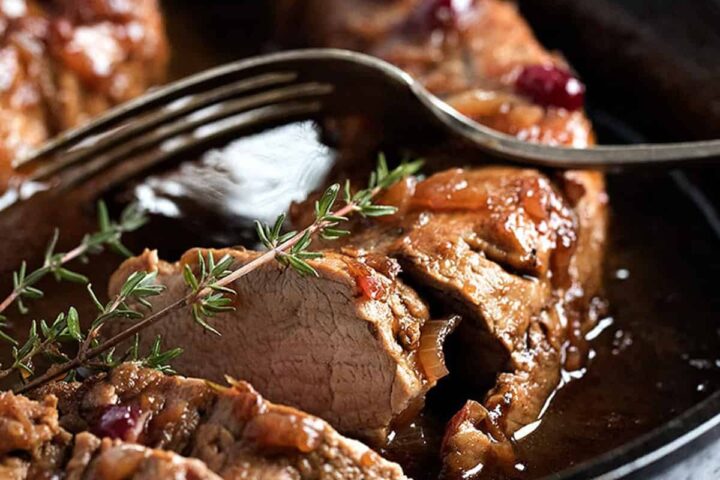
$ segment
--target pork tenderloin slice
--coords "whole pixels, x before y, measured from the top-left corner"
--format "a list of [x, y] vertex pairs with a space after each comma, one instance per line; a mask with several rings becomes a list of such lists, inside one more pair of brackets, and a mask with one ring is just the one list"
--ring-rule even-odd
[[[442, 445], [443, 467], [440, 478], [454, 479], [475, 478], [480, 472], [491, 475], [498, 469], [502, 470], [504, 466], [514, 464], [515, 456], [511, 443], [506, 440], [500, 432], [493, 432], [494, 426], [490, 420], [488, 410], [481, 404], [474, 400], [468, 400], [461, 410], [452, 418], [448, 425]], [[497, 477], [503, 479], [503, 474]]]
[[577, 219], [577, 239], [574, 253], [570, 258], [568, 269], [571, 286], [566, 289], [568, 302], [575, 298], [585, 303], [600, 292], [602, 284], [604, 253], [607, 239], [608, 223], [608, 205], [609, 201], [605, 186], [605, 178], [602, 173], [589, 171], [566, 171], [561, 174], [558, 181], [560, 188], [575, 212]]
[[424, 240], [428, 236], [434, 236], [436, 243], [444, 235], [460, 237], [486, 256], [515, 273], [544, 277], [552, 270], [562, 269], [576, 242], [576, 214], [550, 179], [537, 170], [499, 167], [453, 168], [434, 174], [419, 183], [412, 177], [396, 184], [378, 198], [377, 203], [395, 205], [400, 209], [396, 215], [379, 218], [378, 224], [393, 228], [400, 232], [378, 239], [378, 232], [360, 227], [358, 232], [347, 240], [352, 244], [372, 246], [375, 251], [384, 246], [390, 255], [404, 244]]
[[523, 436], [522, 427], [532, 428], [532, 424], [538, 419], [547, 400], [560, 382], [561, 358], [560, 349], [550, 341], [541, 319], [532, 322], [527, 332], [527, 345], [524, 349], [513, 352], [511, 371], [498, 374], [494, 387], [488, 393], [482, 403], [471, 400], [448, 422], [442, 444], [443, 478], [456, 479], [473, 478], [473, 472], [482, 472], [491, 476], [497, 471], [499, 476], [504, 478], [504, 473], [512, 473], [512, 466], [516, 463], [513, 444], [517, 435]]
[[[492, 167], [474, 169], [453, 169], [434, 175], [419, 183], [409, 179], [394, 186], [377, 202], [398, 206], [398, 214], [371, 222], [359, 221], [354, 224], [353, 234], [341, 244], [343, 253], [359, 255], [379, 254], [397, 258], [412, 284], [425, 286], [450, 308], [464, 315], [460, 337], [468, 346], [479, 343], [483, 352], [476, 356], [479, 369], [492, 372], [505, 365], [510, 353], [524, 344], [525, 332], [531, 319], [559, 296], [568, 304], [567, 315], [573, 319], [584, 317], [571, 311], [585, 312], [588, 302], [599, 290], [607, 217], [607, 198], [602, 175], [596, 172], [567, 172], [554, 181], [535, 170]], [[294, 219], [303, 224], [309, 204], [294, 207]]]
[[[427, 380], [416, 358], [422, 326], [428, 318], [427, 308], [417, 295], [400, 281], [361, 262], [345, 255], [327, 252], [324, 257], [310, 262], [320, 276], [303, 276], [274, 262], [263, 266], [230, 285], [237, 293], [235, 297], [236, 310], [216, 317], [211, 321], [222, 333], [221, 338], [201, 330], [187, 310], [177, 311], [143, 333], [147, 341], [160, 333], [168, 344], [182, 346], [184, 353], [174, 364], [181, 373], [221, 381], [226, 374], [249, 381], [271, 400], [295, 406], [324, 418], [341, 431], [373, 438], [384, 433], [397, 417], [420, 408], [426, 391], [435, 383]], [[164, 294], [153, 300], [157, 310], [188, 293], [181, 274], [185, 264], [197, 269], [198, 255], [231, 256], [236, 268], [258, 257], [259, 253], [240, 249], [190, 250], [175, 265], [160, 261], [152, 251], [123, 264], [110, 280], [110, 293], [114, 295], [127, 276], [137, 270], [158, 270], [158, 281], [168, 287]]]
[[[447, 308], [465, 316], [449, 352], [454, 375], [460, 374], [479, 389], [494, 385], [475, 409], [484, 412], [471, 430], [464, 421], [452, 422], [447, 438], [456, 438], [453, 429], [464, 423], [455, 441], [446, 442], [446, 469], [462, 473], [453, 448], [468, 450], [475, 466], [512, 452], [510, 441], [518, 430], [536, 420], [546, 402], [559, 383], [563, 360], [569, 369], [582, 367], [582, 337], [594, 317], [588, 313], [590, 299], [598, 293], [606, 227], [606, 199], [602, 175], [591, 172], [566, 172], [554, 182], [534, 171], [486, 168], [472, 174], [442, 173], [414, 186], [410, 180], [393, 188], [378, 202], [399, 207], [399, 217], [358, 223], [341, 251], [367, 257], [378, 253], [396, 258], [403, 268], [402, 276], [424, 292], [434, 293], [437, 300]], [[534, 250], [536, 263], [522, 263], [524, 253]], [[493, 190], [504, 183], [516, 188]], [[468, 417], [467, 409], [458, 413], [460, 419]], [[435, 183], [433, 192], [423, 185]], [[498, 178], [517, 176], [516, 182], [511, 180]]]
[[41, 387], [31, 395], [35, 398], [43, 398], [49, 395], [57, 398], [61, 426], [68, 431], [76, 434], [85, 431], [93, 431], [102, 436], [108, 432], [98, 426], [103, 422], [103, 416], [115, 406], [132, 408], [137, 419], [137, 427], [120, 429], [122, 439], [156, 448], [182, 453], [187, 451], [198, 426], [217, 398], [204, 380], [165, 375], [155, 370], [145, 369], [134, 363], [127, 363], [119, 366], [106, 375], [100, 375], [82, 382], [58, 382]]
[[81, 382], [51, 384], [40, 389], [35, 395], [56, 395], [59, 399], [60, 423], [81, 431], [87, 429], [96, 430], [103, 414], [111, 408], [137, 407], [138, 428], [127, 429], [123, 439], [153, 448], [170, 447], [175, 451], [199, 459], [222, 478], [235, 479], [401, 479], [405, 478], [399, 466], [385, 460], [360, 442], [343, 437], [323, 420], [290, 407], [276, 405], [265, 400], [246, 382], [232, 380], [230, 386], [224, 387], [205, 380], [168, 376], [133, 363], [125, 363], [106, 373]]
[[443, 467], [443, 478], [458, 479], [473, 478], [473, 472], [482, 472], [491, 476], [496, 475], [502, 478], [512, 474], [515, 457], [513, 443], [533, 431], [549, 399], [560, 384], [564, 356], [568, 355], [567, 345], [568, 339], [564, 332], [567, 327], [565, 320], [561, 319], [566, 313], [564, 299], [555, 299], [553, 303], [532, 320], [525, 334], [525, 345], [512, 353], [508, 370], [498, 374], [494, 384], [481, 403], [470, 399], [447, 425], [442, 445]]
[[231, 387], [213, 386], [219, 393], [218, 400], [211, 413], [203, 424], [197, 429], [192, 455], [207, 462], [209, 466], [226, 478], [256, 478], [349, 479], [353, 478], [374, 479], [398, 479], [405, 478], [399, 466], [383, 460], [380, 456], [359, 442], [342, 437], [323, 421], [291, 407], [273, 404], [263, 399], [248, 383], [229, 379]]
[[[458, 340], [463, 346], [462, 350], [474, 353], [463, 360], [474, 373], [485, 380], [497, 372], [507, 369], [511, 353], [524, 346], [525, 332], [532, 318], [545, 308], [552, 299], [553, 290], [570, 283], [568, 269], [577, 244], [577, 216], [558, 188], [546, 176], [535, 170], [494, 167], [472, 169], [453, 169], [436, 174], [417, 184], [412, 178], [397, 184], [378, 199], [379, 203], [396, 205], [399, 210], [396, 215], [372, 222], [358, 221], [353, 228], [353, 234], [341, 244], [343, 253], [359, 255], [376, 254], [393, 256], [400, 262], [406, 279], [435, 295], [440, 302], [465, 317]], [[295, 213], [302, 223], [301, 208], [295, 207]]]

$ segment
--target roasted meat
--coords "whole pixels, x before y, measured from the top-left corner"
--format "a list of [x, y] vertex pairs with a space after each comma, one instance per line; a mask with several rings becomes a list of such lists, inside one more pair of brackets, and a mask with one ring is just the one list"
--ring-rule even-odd
[[[446, 476], [469, 476], [491, 463], [511, 463], [509, 443], [515, 431], [535, 420], [559, 382], [561, 368], [577, 369], [583, 364], [583, 333], [593, 321], [590, 303], [599, 290], [606, 221], [606, 199], [603, 177], [599, 172], [574, 171], [548, 176], [537, 171], [505, 168], [442, 171], [419, 184], [408, 181], [388, 193], [384, 201], [401, 209], [395, 219], [355, 224], [352, 237], [341, 251], [349, 256], [384, 255], [397, 259], [404, 271], [399, 276], [449, 311], [464, 316], [450, 353], [452, 374], [472, 382], [478, 390], [490, 388], [484, 398], [475, 398], [450, 422], [444, 444]], [[279, 32], [284, 41], [306, 45], [348, 48], [379, 56], [406, 70], [438, 96], [474, 120], [527, 141], [578, 147], [592, 146], [594, 140], [591, 126], [583, 111], [584, 86], [559, 55], [548, 52], [539, 43], [513, 3], [500, 0], [473, 0], [466, 2], [415, 0], [366, 1], [360, 0], [286, 0], [278, 6]], [[357, 148], [358, 130], [375, 132], [371, 125], [340, 124], [341, 151], [356, 165], [364, 159], [352, 153], [373, 142], [364, 139]], [[307, 206], [295, 207], [296, 221], [303, 225]]]
[[126, 480], [148, 480], [165, 479], [188, 480], [218, 480], [222, 479], [199, 460], [186, 458], [171, 452], [149, 448], [139, 445], [106, 438], [102, 440], [87, 432], [76, 435], [72, 455], [66, 467], [64, 478], [68, 480], [92, 479], [97, 480], [113, 480], [119, 478]]
[[278, 28], [281, 38], [288, 44], [344, 48], [362, 51], [385, 59], [409, 72], [434, 93], [442, 97], [461, 112], [486, 125], [529, 141], [584, 147], [594, 142], [589, 122], [582, 112], [584, 87], [560, 56], [546, 51], [539, 43], [513, 3], [502, 0], [439, 1], [435, 0], [281, 0], [278, 4]]
[[74, 436], [60, 427], [58, 420], [57, 399], [51, 394], [39, 402], [4, 392], [0, 397], [0, 477], [4, 479], [21, 480], [27, 479], [64, 478], [70, 480], [90, 479], [109, 480], [120, 478], [132, 480], [167, 478], [195, 480], [220, 480], [218, 476], [210, 471], [201, 461], [182, 457], [171, 452], [156, 450], [119, 440], [101, 439], [85, 431]]
[[0, 3], [0, 124], [0, 187], [11, 174], [10, 163], [16, 157], [25, 153], [59, 131], [76, 126], [114, 105], [138, 95], [150, 86], [163, 80], [168, 53], [162, 18], [157, 0], [47, 0], [17, 0]]
[[[583, 367], [583, 335], [593, 324], [590, 302], [598, 292], [606, 224], [605, 195], [598, 176], [571, 172], [555, 181], [538, 171], [496, 167], [470, 169], [450, 169], [419, 182], [411, 178], [395, 185], [378, 199], [378, 203], [398, 206], [397, 214], [376, 220], [356, 219], [351, 223], [351, 235], [332, 244], [346, 255], [360, 259], [377, 255], [395, 258], [403, 270], [398, 275], [447, 312], [458, 313], [464, 318], [450, 348], [451, 372], [479, 392], [490, 389], [481, 404], [476, 402], [458, 413], [460, 420], [451, 421], [445, 444], [448, 476], [458, 475], [476, 452], [483, 451], [475, 464], [484, 464], [494, 458], [506, 462], [513, 433], [537, 419], [545, 403], [560, 382], [561, 367], [573, 370]], [[294, 207], [296, 226], [303, 227], [311, 208], [310, 202]], [[470, 424], [477, 426], [476, 438], [469, 437], [467, 419], [476, 417], [481, 410], [481, 420]], [[453, 429], [463, 425], [463, 434], [454, 435]]]
[[5, 392], [0, 394], [0, 478], [16, 479], [35, 478], [47, 471], [55, 471], [61, 468], [64, 455], [73, 437], [59, 427], [55, 397], [49, 397], [40, 402], [32, 401], [24, 397]]
[[399, 466], [384, 459], [361, 443], [341, 436], [324, 421], [292, 408], [273, 404], [265, 400], [247, 383], [230, 379], [230, 385], [225, 387], [202, 380], [168, 376], [128, 362], [105, 374], [81, 382], [49, 384], [34, 395], [59, 399], [60, 425], [72, 433], [90, 430], [100, 436], [180, 453], [198, 460], [224, 479], [316, 479], [323, 480], [348, 479], [405, 479]]
[[[370, 264], [330, 251], [324, 258], [311, 262], [320, 277], [303, 276], [274, 262], [260, 268], [230, 285], [236, 292], [236, 310], [216, 317], [212, 322], [222, 333], [221, 337], [202, 331], [187, 310], [179, 311], [147, 331], [146, 339], [161, 333], [166, 341], [183, 346], [185, 353], [175, 364], [181, 372], [218, 381], [226, 374], [249, 381], [271, 400], [292, 405], [322, 417], [340, 430], [369, 438], [382, 436], [396, 420], [406, 418], [422, 407], [424, 394], [435, 382], [424, 371], [415, 354], [420, 345], [423, 326], [429, 317], [425, 303], [396, 276], [397, 266], [390, 258]], [[209, 251], [191, 250], [176, 264], [161, 262], [152, 251], [125, 262], [111, 279], [110, 292], [115, 293], [130, 274], [136, 270], [159, 271], [158, 280], [169, 288], [153, 302], [156, 310], [188, 294], [182, 272], [185, 264], [198, 269], [198, 255], [214, 254], [216, 260], [227, 254], [233, 256], [235, 269], [257, 257], [258, 253], [240, 249]]]

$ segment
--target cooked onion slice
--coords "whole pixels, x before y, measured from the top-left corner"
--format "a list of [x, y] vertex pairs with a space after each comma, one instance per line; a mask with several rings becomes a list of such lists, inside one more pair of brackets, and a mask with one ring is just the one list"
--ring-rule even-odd
[[433, 320], [426, 322], [422, 328], [418, 353], [418, 359], [428, 381], [434, 383], [446, 376], [449, 372], [445, 364], [443, 346], [446, 338], [456, 327], [460, 320], [460, 316], [454, 316], [444, 320]]

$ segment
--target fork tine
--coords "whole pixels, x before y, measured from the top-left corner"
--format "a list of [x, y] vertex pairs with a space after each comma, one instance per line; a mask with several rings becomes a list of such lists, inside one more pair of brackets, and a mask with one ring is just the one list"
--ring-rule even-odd
[[33, 158], [43, 156], [74, 143], [78, 142], [87, 137], [107, 130], [120, 123], [146, 111], [150, 111], [179, 98], [189, 95], [196, 91], [206, 91], [208, 86], [227, 83], [239, 75], [241, 80], [251, 75], [263, 74], [270, 67], [276, 70], [287, 64], [287, 60], [293, 61], [294, 54], [280, 54], [268, 55], [235, 62], [209, 69], [205, 71], [177, 81], [165, 86], [156, 88], [137, 98], [124, 103], [79, 127], [62, 133], [43, 145], [32, 154]]
[[[93, 125], [70, 131], [53, 140], [29, 155], [16, 161], [13, 166], [22, 173], [22, 169], [40, 158], [49, 156], [61, 149], [70, 149], [71, 145], [77, 145], [78, 150], [65, 156], [68, 164], [90, 155], [93, 155], [137, 134], [146, 131], [189, 112], [201, 109], [211, 104], [249, 91], [291, 82], [297, 78], [297, 74], [293, 72], [275, 72], [244, 79], [203, 92], [179, 97], [168, 95], [162, 98], [169, 102], [162, 106], [156, 105], [156, 110], [132, 122], [127, 122], [134, 116], [141, 115], [150, 105], [160, 103], [160, 98], [142, 102], [142, 108], [120, 107], [123, 112], [112, 111], [105, 116], [101, 116]], [[96, 133], [96, 130], [106, 129], [123, 120], [125, 121], [120, 130], [112, 131], [112, 135]], [[88, 147], [82, 148], [83, 143], [88, 143]], [[94, 134], [97, 138], [93, 139]]]
[[[210, 123], [205, 122], [193, 131], [181, 133], [164, 141], [162, 148], [142, 151], [130, 159], [123, 155], [111, 152], [107, 155], [87, 163], [69, 172], [65, 172], [56, 186], [61, 189], [69, 189], [81, 184], [90, 178], [97, 177], [99, 173], [115, 167], [115, 171], [103, 176], [93, 185], [95, 194], [98, 195], [182, 154], [197, 149], [206, 149], [209, 145], [224, 139], [231, 139], [240, 132], [299, 119], [308, 118], [321, 112], [323, 108], [321, 100], [305, 100], [303, 101], [292, 101], [264, 106], [225, 117]], [[119, 161], [124, 159], [129, 161]]]
[[72, 167], [91, 157], [103, 158], [108, 157], [119, 160], [130, 155], [134, 152], [162, 144], [166, 140], [183, 132], [195, 129], [205, 124], [261, 106], [295, 99], [327, 95], [333, 91], [333, 87], [328, 84], [320, 84], [311, 82], [263, 91], [253, 95], [206, 106], [200, 110], [192, 111], [187, 115], [175, 119], [175, 121], [165, 126], [147, 130], [146, 134], [129, 140], [116, 148], [106, 155], [99, 155], [98, 150], [93, 148], [82, 150], [65, 156], [40, 168], [28, 177], [31, 181], [44, 181], [49, 179], [57, 173]]

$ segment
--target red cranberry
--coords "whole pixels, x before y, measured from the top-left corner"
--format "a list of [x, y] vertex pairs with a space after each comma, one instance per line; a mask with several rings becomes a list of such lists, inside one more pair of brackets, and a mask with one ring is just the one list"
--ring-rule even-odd
[[475, 0], [422, 0], [410, 21], [410, 27], [424, 32], [431, 31], [438, 29], [449, 29], [457, 26], [459, 20], [470, 8], [473, 4]]
[[538, 104], [545, 106], [552, 106], [564, 108], [568, 110], [578, 110], [584, 106], [585, 87], [583, 83], [566, 70], [550, 65], [532, 65], [524, 68], [516, 81], [516, 88], [519, 93], [528, 97]]
[[127, 439], [128, 434], [134, 429], [141, 414], [140, 409], [136, 406], [113, 405], [105, 407], [97, 422], [91, 431], [97, 436], [102, 438], [107, 437], [114, 439]]

